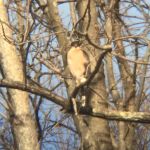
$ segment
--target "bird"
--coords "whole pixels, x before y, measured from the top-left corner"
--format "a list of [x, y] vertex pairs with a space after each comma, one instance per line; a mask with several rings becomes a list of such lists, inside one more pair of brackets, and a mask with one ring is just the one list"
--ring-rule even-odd
[[88, 54], [79, 46], [72, 46], [69, 50], [67, 54], [67, 61], [69, 69], [73, 77], [75, 78], [76, 84], [78, 86], [86, 82], [87, 80], [88, 75], [90, 68], [90, 60]]

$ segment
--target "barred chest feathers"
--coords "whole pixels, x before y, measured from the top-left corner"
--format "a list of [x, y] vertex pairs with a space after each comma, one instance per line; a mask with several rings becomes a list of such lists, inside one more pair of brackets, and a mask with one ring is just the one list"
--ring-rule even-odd
[[78, 85], [82, 83], [86, 82], [87, 74], [89, 63], [90, 62], [89, 59], [88, 55], [79, 47], [73, 47], [68, 51], [67, 58], [68, 66], [72, 75], [74, 76], [76, 80], [76, 84]]

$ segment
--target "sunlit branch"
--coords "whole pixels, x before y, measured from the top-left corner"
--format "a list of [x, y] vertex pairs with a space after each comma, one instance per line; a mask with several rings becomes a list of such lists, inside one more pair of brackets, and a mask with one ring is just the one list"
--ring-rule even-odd
[[16, 82], [8, 80], [7, 80], [3, 79], [5, 80], [0, 80], [0, 87], [4, 87], [9, 88], [17, 89], [29, 92], [35, 94], [42, 96], [55, 103], [61, 106], [66, 109], [68, 108], [68, 101], [64, 98], [58, 95], [53, 93], [49, 90], [45, 88], [39, 86], [35, 86], [28, 83], [27, 84], [23, 84], [20, 82]]

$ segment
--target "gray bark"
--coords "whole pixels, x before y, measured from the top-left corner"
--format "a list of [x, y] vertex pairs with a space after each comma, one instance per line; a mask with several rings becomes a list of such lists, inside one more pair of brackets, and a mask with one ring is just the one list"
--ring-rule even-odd
[[[21, 150], [34, 150], [32, 149], [38, 150], [39, 148], [38, 140], [37, 136], [35, 123], [32, 115], [30, 111], [30, 107], [29, 102], [28, 95], [26, 92], [15, 89], [9, 89], [8, 91], [10, 96], [9, 103], [10, 108], [9, 109], [10, 117], [10, 121], [13, 129], [14, 137], [16, 145], [16, 149]], [[5, 78], [14, 81], [18, 81], [22, 83], [26, 82], [25, 81], [23, 73], [23, 66], [20, 59], [17, 54], [15, 46], [13, 45], [12, 34], [11, 29], [8, 27], [9, 23], [7, 17], [6, 9], [2, 1], [3, 0], [0, 0], [0, 11], [1, 9], [0, 17], [1, 21], [0, 30], [0, 57], [1, 65], [4, 75]]]

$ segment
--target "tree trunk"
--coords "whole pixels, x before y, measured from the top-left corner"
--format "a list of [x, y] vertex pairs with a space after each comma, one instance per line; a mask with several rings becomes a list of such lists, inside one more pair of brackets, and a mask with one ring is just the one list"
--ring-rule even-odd
[[[32, 149], [38, 150], [39, 148], [38, 140], [37, 136], [35, 123], [33, 119], [33, 117], [30, 111], [30, 107], [29, 102], [28, 95], [27, 93], [22, 91], [9, 89], [9, 93], [10, 97], [9, 101], [10, 111], [10, 120], [12, 124], [12, 128], [13, 130], [16, 147], [16, 149], [23, 150], [34, 150]], [[0, 30], [0, 58], [2, 69], [4, 73], [4, 77], [7, 79], [24, 83], [25, 81], [23, 73], [23, 66], [21, 62], [21, 60], [17, 54], [16, 48], [13, 44], [12, 33], [11, 29], [9, 28], [9, 24], [5, 7], [2, 0], [0, 0], [0, 17], [1, 21]]]
[[[118, 58], [118, 63], [121, 64], [119, 70], [120, 68], [120, 72], [122, 80], [123, 85], [123, 89], [125, 96], [120, 102], [120, 110], [125, 111], [135, 112], [135, 97], [136, 96], [135, 89], [134, 76], [132, 72], [128, 63], [128, 62], [122, 60]], [[119, 143], [120, 141], [119, 147], [121, 148], [125, 146], [124, 150], [125, 149], [130, 150], [134, 150], [134, 146], [133, 141], [135, 134], [135, 128], [133, 124], [131, 123], [120, 122], [119, 125]], [[122, 33], [121, 29], [122, 25], [121, 19], [118, 19], [117, 16], [114, 15], [114, 36], [116, 39], [123, 36], [120, 34]], [[125, 56], [125, 50], [123, 44], [123, 42], [119, 40], [115, 42], [116, 48], [117, 46], [118, 51], [121, 55]], [[119, 14], [119, 2], [116, 6], [115, 11], [116, 9], [117, 14]]]
[[[112, 144], [110, 136], [110, 131], [108, 123], [106, 120], [87, 116], [77, 116], [75, 120], [75, 123], [79, 132], [81, 136], [82, 143], [81, 148], [82, 146], [84, 150], [112, 150]], [[94, 42], [98, 44], [99, 34], [97, 18], [96, 5], [94, 1], [90, 1], [90, 5], [88, 6], [88, 1], [84, 0], [80, 0], [77, 4], [77, 8], [78, 14], [80, 18], [83, 16], [86, 9], [88, 7], [90, 12], [87, 12], [86, 16], [83, 21], [80, 25], [80, 30], [82, 33], [87, 32], [89, 36], [90, 39]], [[88, 107], [90, 107], [95, 111], [104, 110], [108, 109], [107, 102], [107, 97], [105, 84], [104, 82], [105, 80], [103, 66], [102, 64], [99, 70], [99, 71], [92, 82], [91, 83], [90, 87], [93, 91], [89, 90], [88, 99]], [[91, 54], [91, 70], [93, 70], [97, 62], [97, 58], [96, 57], [100, 55], [100, 51], [96, 49], [89, 45], [88, 50], [90, 49]], [[95, 58], [93, 58], [92, 53], [93, 53]], [[87, 27], [89, 23], [89, 30]]]
[[[88, 116], [81, 116], [79, 115], [75, 116], [75, 114], [73, 118], [77, 129], [81, 137], [81, 145], [80, 149], [89, 150], [113, 150], [110, 136], [110, 132], [108, 123], [106, 120], [92, 117]], [[91, 84], [90, 88], [94, 90], [96, 92], [89, 91], [89, 98], [88, 107], [90, 107], [95, 111], [108, 109], [107, 108], [107, 101], [106, 103], [107, 97], [105, 83], [104, 84], [103, 64], [102, 66], [95, 78]], [[65, 55], [67, 48], [65, 43], [67, 43], [66, 34], [64, 34], [65, 29], [64, 29], [60, 18], [58, 12], [57, 4], [56, 0], [50, 1], [52, 2], [47, 1], [48, 3], [48, 10], [46, 10], [48, 21], [55, 32], [61, 34], [56, 34], [56, 36], [58, 40], [60, 49], [62, 51], [63, 57], [64, 65], [66, 68], [66, 59]], [[89, 35], [92, 40], [92, 41], [97, 42], [98, 40], [98, 33], [97, 26], [98, 28], [97, 19], [96, 6], [94, 1], [91, 1], [90, 8], [90, 12], [92, 17], [90, 21], [89, 22], [88, 21], [89, 15], [88, 17], [86, 13], [86, 17], [80, 23], [80, 31], [83, 32], [88, 28], [88, 23], [90, 22], [89, 27]], [[82, 17], [86, 9], [88, 0], [81, 0], [77, 2], [77, 6], [78, 16]], [[84, 42], [86, 43], [84, 44], [89, 46], [85, 46], [85, 50], [90, 49], [94, 55], [94, 56], [98, 56], [100, 53], [100, 51], [90, 46], [88, 42]], [[68, 83], [68, 92], [70, 95], [73, 88], [73, 83]], [[93, 57], [91, 53], [90, 55], [91, 59], [93, 60], [92, 63], [93, 70], [95, 66], [97, 61]], [[44, 1], [40, 1], [42, 6], [43, 3], [44, 5]]]

